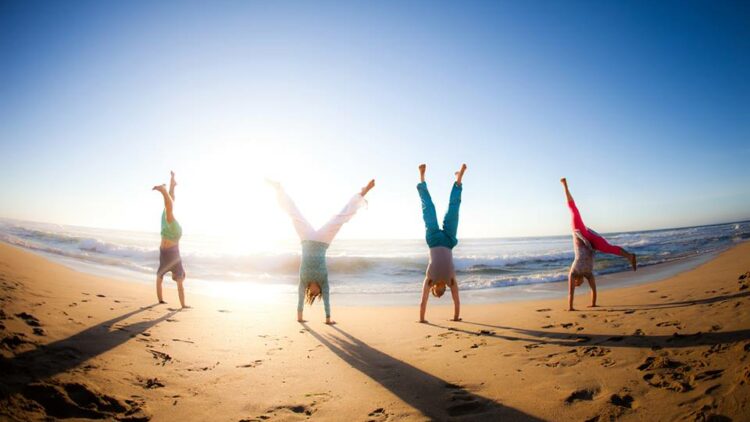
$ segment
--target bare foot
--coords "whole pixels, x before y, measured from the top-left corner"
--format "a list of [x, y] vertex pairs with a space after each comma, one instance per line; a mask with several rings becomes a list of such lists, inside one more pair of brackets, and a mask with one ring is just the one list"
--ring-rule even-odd
[[162, 300], [159, 300], [158, 304], [167, 304], [167, 302]]
[[192, 307], [188, 305], [185, 305], [180, 308], [184, 310], [187, 309], [191, 309]]
[[426, 181], [425, 180], [426, 164], [420, 164], [418, 168], [419, 168], [420, 177], [420, 181], [422, 182]]
[[457, 185], [461, 185], [463, 176], [467, 168], [466, 164], [462, 164], [462, 165], [459, 171], [455, 173], [456, 177], [456, 183]]
[[326, 320], [325, 324], [330, 325], [335, 325], [336, 323], [335, 321], [331, 320]]
[[423, 319], [422, 319], [417, 322], [421, 323], [428, 323], [428, 321]]
[[364, 196], [375, 186], [375, 180], [373, 179], [371, 180], [370, 180], [366, 186], [362, 188], [361, 192], [361, 196], [365, 197]]
[[600, 306], [594, 304], [593, 305], [589, 305], [588, 308], [595, 308]]
[[637, 270], [637, 259], [636, 255], [631, 253], [629, 259], [630, 262], [634, 272], [635, 271]]
[[458, 317], [460, 318], [454, 318], [449, 321], [453, 321], [457, 322], [462, 321], [462, 318]]
[[306, 323], [307, 321], [303, 319], [297, 319], [297, 322], [302, 323]]
[[560, 181], [563, 185], [567, 187], [567, 181], [565, 177], [564, 177], [560, 179]]
[[577, 311], [577, 309], [570, 307], [572, 308], [567, 309], [567, 311]]
[[164, 193], [166, 192], [166, 185], [164, 184], [160, 184], [162, 185], [157, 185], [152, 188], [152, 190], [155, 190]]
[[177, 185], [177, 183], [175, 179], [175, 173], [172, 171], [170, 171], [170, 186], [173, 187]]

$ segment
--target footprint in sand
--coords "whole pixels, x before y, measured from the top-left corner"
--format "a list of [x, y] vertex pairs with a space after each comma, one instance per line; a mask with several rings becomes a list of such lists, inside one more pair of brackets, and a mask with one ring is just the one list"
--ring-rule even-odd
[[696, 382], [707, 381], [717, 379], [723, 375], [723, 370], [708, 370], [695, 374], [693, 368], [706, 365], [705, 363], [697, 362], [687, 364], [673, 359], [667, 356], [650, 356], [637, 369], [648, 372], [642, 377], [650, 386], [677, 392], [685, 392], [693, 390], [696, 386]]
[[152, 389], [161, 388], [165, 387], [164, 383], [162, 382], [157, 378], [149, 378], [145, 379], [140, 377], [137, 377], [138, 383], [142, 388], [147, 389]]
[[446, 383], [444, 387], [447, 389], [448, 397], [446, 401], [449, 403], [454, 403], [446, 407], [446, 411], [450, 417], [458, 417], [479, 418], [479, 414], [483, 413], [487, 409], [489, 402], [481, 398], [474, 396], [463, 387], [459, 385], [451, 383]]
[[668, 327], [673, 326], [677, 328], [678, 329], [682, 329], [682, 326], [680, 321], [664, 321], [656, 324], [656, 326], [661, 327]]
[[576, 352], [576, 354], [581, 357], [601, 357], [606, 355], [610, 353], [611, 349], [606, 348], [597, 346], [589, 346], [580, 348]]
[[574, 403], [578, 401], [592, 401], [599, 392], [599, 387], [587, 387], [589, 388], [584, 388], [573, 391], [569, 396], [565, 398], [564, 402], [569, 405]]
[[21, 333], [15, 333], [11, 335], [4, 337], [0, 341], [0, 347], [4, 348], [8, 350], [14, 351], [21, 346], [27, 344], [34, 344], [34, 343], [25, 339], [25, 335]]
[[32, 327], [37, 327], [41, 326], [41, 325], [38, 319], [32, 315], [25, 312], [23, 312], [15, 314], [15, 316], [21, 319], [28, 325]]
[[76, 383], [62, 383], [44, 382], [30, 384], [22, 390], [21, 395], [28, 400], [36, 402], [48, 418], [70, 418], [145, 421], [151, 418], [140, 408], [144, 403], [133, 400], [122, 400], [100, 393], [84, 384]]
[[551, 311], [551, 308], [544, 308], [540, 309], [537, 309], [536, 312], [547, 312]]
[[536, 348], [541, 347], [541, 345], [537, 343], [533, 343], [535, 344], [529, 344], [524, 346], [524, 348], [528, 351], [529, 351]]
[[370, 422], [375, 422], [384, 421], [388, 419], [389, 415], [385, 410], [385, 409], [381, 407], [374, 410], [368, 414], [368, 418], [367, 421]]
[[315, 413], [317, 404], [314, 400], [310, 405], [299, 404], [291, 405], [282, 405], [271, 408], [267, 410], [265, 415], [261, 415], [252, 419], [243, 419], [239, 421], [241, 422], [261, 421], [273, 418], [281, 418], [285, 420], [300, 420], [307, 419]]
[[254, 360], [256, 361], [247, 364], [235, 366], [238, 368], [254, 368], [260, 365], [263, 361], [261, 360]]
[[169, 354], [155, 350], [151, 349], [147, 349], [152, 355], [152, 356], [156, 361], [157, 359], [157, 364], [164, 366], [168, 363], [172, 361], [173, 359]]

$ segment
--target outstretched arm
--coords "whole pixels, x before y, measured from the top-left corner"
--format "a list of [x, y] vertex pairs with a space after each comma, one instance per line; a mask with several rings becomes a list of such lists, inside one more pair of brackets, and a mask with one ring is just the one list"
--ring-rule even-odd
[[419, 322], [423, 323], [426, 322], [425, 318], [426, 308], [429, 296], [430, 286], [429, 279], [425, 278], [423, 285], [422, 297], [420, 305], [420, 317]]
[[460, 314], [460, 302], [458, 285], [455, 278], [450, 285], [451, 293], [454, 304], [454, 316], [453, 321], [461, 321]]
[[297, 322], [306, 322], [303, 318], [304, 303], [305, 293], [306, 286], [300, 281], [298, 288], [298, 293], [297, 316]]
[[330, 291], [328, 283], [324, 283], [321, 287], [321, 294], [325, 312], [326, 318], [326, 324], [332, 325], [336, 323], [331, 319], [330, 300]]
[[569, 276], [568, 300], [568, 311], [575, 311], [573, 304], [575, 288], [575, 281], [574, 283], [572, 272]]

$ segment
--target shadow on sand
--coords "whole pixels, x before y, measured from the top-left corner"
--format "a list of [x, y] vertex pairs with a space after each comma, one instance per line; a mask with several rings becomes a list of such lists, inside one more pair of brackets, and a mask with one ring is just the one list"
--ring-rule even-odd
[[473, 330], [430, 323], [425, 324], [434, 327], [475, 336], [482, 336], [510, 341], [519, 341], [537, 344], [546, 344], [572, 347], [593, 345], [613, 347], [662, 348], [679, 348], [737, 342], [750, 339], [750, 329], [721, 332], [698, 332], [687, 334], [675, 333], [671, 335], [652, 335], [590, 334], [582, 332], [554, 332], [516, 328], [468, 321], [463, 321], [459, 324], [464, 324], [510, 331], [510, 334], [500, 333], [490, 330]]
[[156, 306], [152, 305], [135, 310], [93, 326], [71, 336], [17, 355], [12, 358], [0, 358], [0, 370], [3, 374], [0, 384], [0, 398], [6, 397], [22, 390], [30, 384], [48, 379], [58, 374], [77, 368], [87, 361], [117, 347], [177, 313], [173, 311], [155, 319], [123, 325], [114, 326], [118, 323]]
[[382, 386], [428, 418], [435, 420], [445, 420], [451, 418], [459, 418], [491, 420], [526, 421], [540, 421], [540, 419], [500, 404], [490, 399], [471, 393], [461, 386], [450, 383], [371, 347], [357, 338], [334, 326], [339, 335], [335, 336], [323, 336], [303, 324], [309, 333], [344, 361]]

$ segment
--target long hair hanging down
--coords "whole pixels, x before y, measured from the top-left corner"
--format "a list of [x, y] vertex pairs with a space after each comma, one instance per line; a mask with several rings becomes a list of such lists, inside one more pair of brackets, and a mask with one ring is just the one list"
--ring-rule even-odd
[[[305, 292], [305, 303], [309, 305], [311, 305], [314, 303], [315, 299], [321, 296], [321, 289], [319, 284], [318, 283], [311, 283], [307, 285]], [[313, 293], [311, 287], [314, 284], [318, 286], [317, 293]]]

